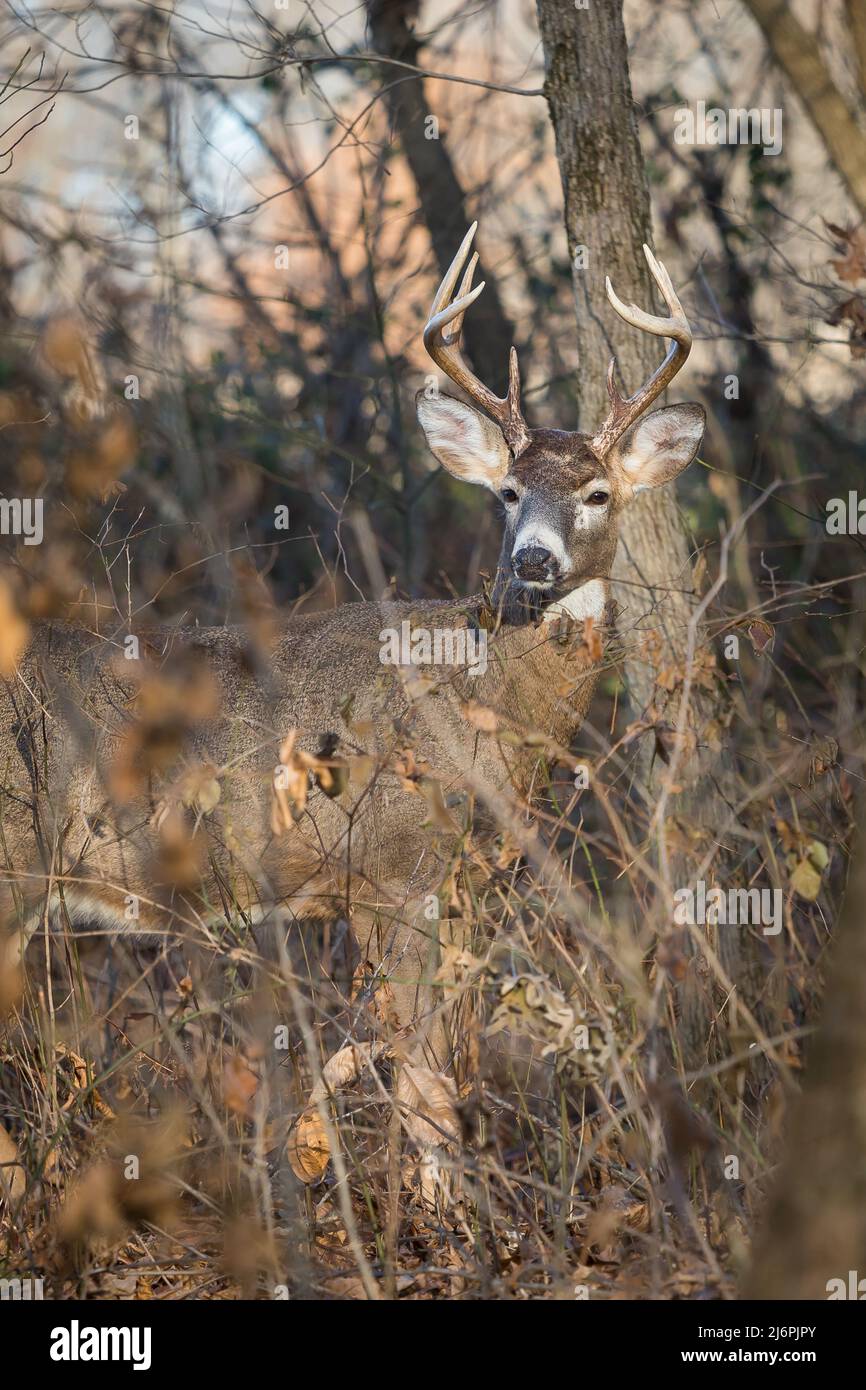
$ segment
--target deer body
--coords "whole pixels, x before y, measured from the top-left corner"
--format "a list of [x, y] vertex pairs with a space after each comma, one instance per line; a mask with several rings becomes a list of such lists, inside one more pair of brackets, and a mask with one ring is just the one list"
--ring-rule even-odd
[[[453, 296], [475, 229], [471, 229], [436, 297], [424, 340], [435, 361], [475, 402], [474, 406], [433, 391], [418, 396], [418, 415], [433, 454], [453, 475], [496, 491], [505, 509], [505, 536], [490, 610], [480, 601], [353, 604], [291, 621], [263, 663], [242, 632], [224, 628], [142, 635], [142, 661], [125, 661], [118, 642], [58, 624], [42, 630], [2, 695], [5, 742], [0, 773], [4, 840], [0, 853], [3, 918], [17, 925], [18, 948], [60, 899], [72, 920], [124, 932], [165, 933], [180, 921], [207, 930], [228, 916], [263, 922], [350, 914], [360, 949], [392, 982], [398, 1026], [407, 1030], [429, 1009], [439, 943], [436, 924], [420, 915], [420, 903], [443, 882], [466, 830], [495, 826], [502, 807], [521, 808], [543, 789], [540, 769], [552, 744], [566, 749], [584, 719], [597, 673], [588, 638], [605, 620], [619, 513], [638, 489], [670, 480], [693, 459], [703, 431], [703, 410], [690, 404], [643, 414], [685, 360], [692, 337], [666, 272], [646, 253], [672, 317], [659, 320], [610, 296], [615, 309], [636, 326], [674, 341], [663, 364], [638, 394], [623, 401], [610, 374], [611, 414], [597, 435], [527, 428], [520, 411], [517, 361], [512, 349], [509, 395], [500, 401], [474, 378], [458, 353], [463, 314], [484, 286], [471, 290], [475, 256]], [[411, 674], [382, 661], [383, 632], [406, 621], [416, 628], [489, 631], [485, 669], [413, 667]], [[274, 815], [274, 768], [292, 730], [292, 758], [348, 767], [344, 782], [300, 796], [293, 817]], [[197, 867], [184, 884], [163, 869], [166, 830], [179, 823], [202, 842]], [[443, 1028], [419, 1028], [418, 1045], [438, 1068], [448, 1061]], [[172, 662], [197, 660], [184, 676], [193, 694], [171, 684]], [[501, 731], [540, 731], [549, 745], [539, 752], [539, 741], [500, 738]], [[194, 795], [183, 778], [204, 767], [207, 789]], [[200, 667], [217, 686], [216, 697], [201, 693]], [[143, 719], [150, 742], [134, 740]], [[149, 696], [143, 670], [157, 679]]]
[[[406, 959], [406, 907], [439, 888], [463, 829], [470, 800], [478, 803], [478, 819], [496, 822], [489, 801], [525, 796], [532, 790], [540, 751], [502, 746], [495, 736], [479, 732], [465, 716], [468, 701], [493, 712], [506, 728], [537, 729], [565, 748], [584, 717], [595, 676], [578, 631], [568, 643], [544, 623], [505, 624], [489, 643], [485, 672], [415, 666], [410, 672], [381, 664], [382, 632], [408, 622], [416, 629], [460, 631], [480, 608], [480, 601], [355, 604], [293, 620], [270, 654], [270, 676], [263, 682], [251, 668], [248, 639], [241, 629], [218, 628], [142, 634], [142, 661], [127, 661], [119, 644], [62, 623], [46, 626], [35, 638], [14, 683], [7, 683], [0, 697], [3, 727], [11, 731], [0, 779], [4, 833], [2, 887], [5, 920], [24, 910], [26, 936], [39, 926], [46, 896], [77, 925], [147, 937], [210, 926], [232, 913], [258, 923], [341, 916], [351, 904], [361, 951], [376, 962], [394, 960], [393, 985], [401, 1024], [409, 1024], [415, 1011], [418, 973]], [[164, 775], [149, 777], [133, 797], [118, 796], [114, 782], [147, 668], [169, 671], [176, 654], [200, 656], [219, 691], [215, 712], [172, 732], [182, 740]], [[213, 767], [220, 802], [204, 814], [193, 804], [183, 809], [187, 827], [206, 833], [208, 860], [194, 889], [179, 890], [160, 873], [160, 811], [183, 769]], [[276, 834], [272, 822], [273, 787], [281, 743], [289, 729], [300, 730], [297, 749], [349, 764], [346, 787], [332, 798], [313, 784], [302, 814]], [[422, 787], [438, 782], [454, 831], [430, 823], [430, 806]], [[584, 600], [601, 623], [605, 593], [596, 583]], [[419, 768], [419, 790], [409, 790], [405, 754], [410, 747]]]

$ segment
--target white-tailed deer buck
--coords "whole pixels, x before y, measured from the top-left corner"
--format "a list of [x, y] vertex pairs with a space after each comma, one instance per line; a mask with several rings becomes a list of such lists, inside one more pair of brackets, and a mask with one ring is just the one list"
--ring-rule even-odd
[[[611, 305], [634, 328], [673, 340], [662, 364], [632, 397], [620, 396], [609, 364], [610, 414], [595, 434], [527, 427], [521, 412], [517, 356], [512, 347], [508, 395], [501, 400], [473, 376], [458, 350], [463, 316], [484, 287], [472, 288], [474, 254], [454, 296], [475, 233], [472, 226], [436, 294], [423, 339], [433, 360], [470, 401], [421, 392], [417, 412], [433, 455], [456, 478], [490, 488], [505, 506], [505, 531], [493, 596], [441, 601], [356, 603], [295, 619], [283, 629], [262, 664], [244, 631], [228, 628], [137, 632], [138, 652], [126, 633], [104, 634], [52, 623], [35, 635], [16, 676], [3, 685], [2, 890], [8, 954], [22, 951], [33, 931], [59, 910], [69, 922], [118, 933], [210, 932], [226, 918], [284, 929], [286, 919], [349, 917], [361, 952], [389, 982], [393, 1000], [389, 1027], [401, 1030], [405, 1051], [439, 1071], [449, 1063], [447, 1012], [434, 986], [442, 925], [420, 909], [450, 871], [465, 828], [495, 825], [498, 805], [524, 803], [539, 791], [539, 742], [501, 741], [500, 729], [539, 731], [566, 748], [583, 721], [594, 686], [598, 643], [586, 641], [587, 624], [604, 622], [619, 515], [637, 491], [672, 480], [694, 458], [705, 427], [702, 406], [684, 403], [645, 413], [684, 364], [692, 344], [689, 325], [666, 270], [644, 249], [670, 317], [657, 317], [622, 303], [607, 283]], [[445, 652], [485, 649], [486, 660], [407, 671], [388, 662], [388, 633], [406, 631], [446, 635]], [[573, 640], [562, 639], [562, 619], [573, 620]]]

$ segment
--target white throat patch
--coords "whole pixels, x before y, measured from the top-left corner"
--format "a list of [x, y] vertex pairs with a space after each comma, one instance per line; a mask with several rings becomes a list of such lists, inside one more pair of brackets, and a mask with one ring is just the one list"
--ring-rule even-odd
[[562, 598], [551, 602], [544, 610], [544, 618], [566, 617], [574, 621], [581, 621], [591, 616], [596, 622], [600, 622], [604, 615], [607, 593], [605, 582], [599, 579], [593, 579], [574, 589]]

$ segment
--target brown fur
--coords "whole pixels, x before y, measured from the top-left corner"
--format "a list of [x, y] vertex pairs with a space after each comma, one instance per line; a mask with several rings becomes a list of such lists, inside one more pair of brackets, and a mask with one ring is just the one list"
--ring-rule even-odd
[[[466, 700], [494, 709], [506, 725], [539, 729], [566, 746], [584, 717], [595, 679], [579, 631], [569, 645], [557, 640], [549, 624], [505, 628], [490, 639], [485, 675], [432, 666], [426, 694], [380, 660], [380, 631], [409, 619], [414, 626], [462, 628], [477, 603], [359, 604], [293, 620], [262, 667], [239, 629], [219, 628], [147, 634], [139, 661], [125, 661], [121, 644], [59, 623], [42, 628], [1, 697], [5, 739], [1, 774], [4, 918], [30, 932], [48, 893], [61, 899], [71, 919], [126, 932], [169, 933], [186, 924], [254, 911], [277, 926], [277, 909], [299, 919], [335, 915], [352, 903], [354, 929], [362, 951], [392, 977], [399, 1024], [411, 1024], [436, 963], [437, 941], [417, 908], [444, 878], [472, 799], [480, 805], [479, 824], [492, 821], [492, 803], [528, 791], [539, 757], [477, 730], [465, 715]], [[194, 763], [212, 763], [219, 771], [220, 803], [201, 819], [207, 858], [201, 882], [179, 892], [160, 871], [161, 835], [154, 821], [167, 788]], [[273, 776], [283, 738], [300, 729], [299, 747], [314, 755], [325, 746], [335, 759], [371, 758], [334, 800], [315, 787], [295, 826], [275, 836], [271, 826]], [[147, 672], [159, 672], [182, 693], [168, 702], [164, 727], [150, 710], [151, 738], [166, 745], [168, 760], [130, 795], [116, 774], [129, 760], [126, 743], [136, 728], [136, 693]], [[404, 784], [410, 746], [427, 777], [440, 781], [457, 833], [429, 826], [430, 800]], [[202, 658], [218, 687], [220, 709], [184, 726], [186, 691], [194, 714], [199, 679], [189, 654]], [[137, 921], [129, 921], [124, 908], [131, 893], [142, 900]]]

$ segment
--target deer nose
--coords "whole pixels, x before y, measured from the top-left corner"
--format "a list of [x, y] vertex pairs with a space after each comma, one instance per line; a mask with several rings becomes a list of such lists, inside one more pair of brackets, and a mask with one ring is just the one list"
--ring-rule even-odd
[[558, 567], [552, 552], [539, 545], [530, 545], [522, 548], [513, 554], [511, 562], [513, 573], [519, 580], [549, 583], [556, 577]]

